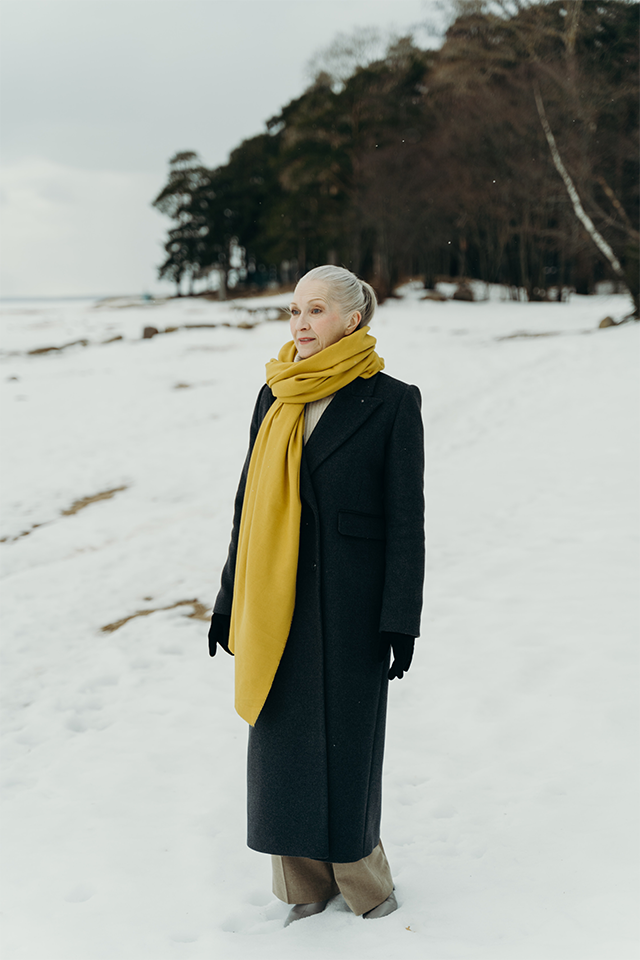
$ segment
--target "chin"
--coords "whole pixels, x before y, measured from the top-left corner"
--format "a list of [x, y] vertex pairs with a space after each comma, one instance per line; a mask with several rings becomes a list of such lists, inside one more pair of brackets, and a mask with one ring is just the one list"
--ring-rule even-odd
[[320, 348], [316, 345], [303, 344], [297, 347], [298, 354], [303, 360], [319, 352]]

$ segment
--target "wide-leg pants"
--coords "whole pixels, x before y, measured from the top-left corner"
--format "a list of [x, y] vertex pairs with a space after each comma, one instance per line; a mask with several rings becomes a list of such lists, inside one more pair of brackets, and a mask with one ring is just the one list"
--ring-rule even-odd
[[350, 909], [358, 916], [372, 909], [384, 901], [393, 890], [393, 882], [389, 865], [381, 841], [370, 855], [358, 861], [349, 863], [332, 863], [300, 857], [278, 856], [272, 855], [273, 891], [277, 898], [289, 904], [313, 903], [328, 900], [341, 893]]

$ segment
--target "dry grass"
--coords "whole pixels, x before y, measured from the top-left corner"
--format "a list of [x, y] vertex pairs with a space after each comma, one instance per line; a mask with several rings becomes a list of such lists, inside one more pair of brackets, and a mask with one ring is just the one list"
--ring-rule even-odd
[[556, 336], [560, 334], [560, 331], [553, 331], [551, 332], [540, 332], [536, 333], [524, 332], [516, 333], [508, 335], [496, 337], [495, 340], [502, 340], [518, 338], [533, 337], [541, 337]]
[[13, 537], [7, 536], [0, 538], [0, 543], [5, 542], [14, 542], [23, 537], [27, 536], [34, 530], [41, 526], [47, 525], [43, 523], [35, 524], [30, 528]]
[[[71, 516], [93, 503], [112, 498], [116, 493], [127, 489], [126, 485], [110, 489], [88, 497], [85, 497], [75, 501], [70, 508], [61, 511], [61, 516]], [[13, 537], [7, 536], [0, 538], [0, 543], [5, 542], [14, 542], [28, 535], [34, 530], [40, 527], [48, 525], [54, 521], [49, 521], [41, 523], [33, 524], [30, 528]]]
[[127, 489], [127, 486], [125, 485], [98, 493], [92, 496], [86, 497], [76, 501], [66, 510], [61, 511], [61, 515], [68, 516], [75, 514], [91, 504], [99, 501], [112, 498], [116, 493]]
[[101, 632], [113, 632], [134, 618], [146, 616], [150, 615], [156, 612], [174, 609], [181, 606], [193, 606], [192, 612], [186, 615], [187, 617], [204, 621], [209, 621], [211, 614], [210, 609], [201, 603], [196, 599], [178, 601], [170, 605], [157, 608], [148, 608], [140, 610], [119, 620], [101, 627]]
[[79, 345], [86, 347], [89, 343], [89, 341], [85, 339], [81, 339], [58, 346], [42, 347], [27, 351], [27, 355], [39, 355], [57, 351], [61, 351], [69, 347]]

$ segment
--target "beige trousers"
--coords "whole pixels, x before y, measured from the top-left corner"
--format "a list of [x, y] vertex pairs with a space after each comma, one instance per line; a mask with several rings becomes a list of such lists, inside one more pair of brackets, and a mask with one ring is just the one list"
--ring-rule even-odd
[[389, 865], [381, 841], [368, 857], [349, 863], [331, 863], [305, 858], [272, 855], [273, 891], [277, 898], [289, 904], [318, 902], [328, 900], [341, 893], [350, 909], [358, 916], [372, 909], [385, 900], [393, 890], [393, 882]]

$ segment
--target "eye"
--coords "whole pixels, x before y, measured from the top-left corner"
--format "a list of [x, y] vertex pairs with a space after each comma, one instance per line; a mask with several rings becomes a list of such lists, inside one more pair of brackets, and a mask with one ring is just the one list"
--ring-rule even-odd
[[312, 313], [319, 313], [321, 312], [321, 308], [317, 308], [317, 307], [312, 309]]

